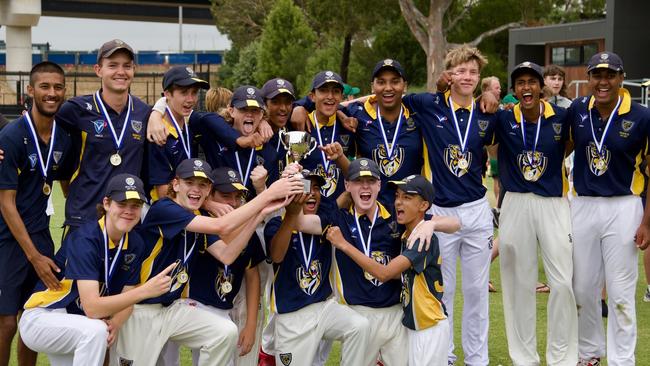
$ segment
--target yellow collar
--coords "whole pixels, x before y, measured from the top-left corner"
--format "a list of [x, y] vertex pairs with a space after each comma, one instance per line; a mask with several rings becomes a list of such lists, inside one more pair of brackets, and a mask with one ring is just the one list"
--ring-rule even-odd
[[[100, 225], [100, 229], [103, 233], [104, 227], [104, 220], [105, 216], [102, 216], [98, 221], [99, 227]], [[126, 233], [122, 250], [124, 250], [128, 249], [128, 233]], [[108, 242], [109, 240], [109, 249], [114, 249], [118, 246], [109, 237]]]
[[[322, 121], [318, 121], [318, 124], [322, 127], [326, 127], [324, 126], [330, 127], [335, 125], [336, 121], [336, 112], [334, 115], [330, 116], [328, 121], [326, 122], [328, 123], [323, 124]], [[316, 121], [313, 119], [315, 119], [316, 111], [313, 112], [309, 114], [309, 118], [313, 126], [316, 126]]]
[[175, 139], [179, 139], [178, 133], [175, 127], [171, 121], [169, 116], [168, 116], [166, 112], [163, 118], [163, 122], [167, 130], [169, 135], [173, 136]]
[[[618, 112], [619, 115], [625, 114], [629, 112], [631, 108], [631, 98], [630, 94], [628, 90], [624, 88], [619, 88], [619, 95], [622, 99]], [[589, 101], [589, 105], [588, 109], [591, 110], [595, 103], [595, 99], [592, 94]]]
[[[454, 112], [461, 108], [469, 110], [470, 106], [461, 106], [457, 104], [458, 103], [452, 101], [453, 103], [453, 108]], [[448, 107], [449, 105], [449, 100], [451, 92], [449, 90], [445, 92], [445, 101]], [[472, 98], [472, 103], [474, 103], [474, 98]]]
[[[376, 103], [377, 98], [374, 94], [368, 98], [364, 104], [364, 108], [366, 112], [373, 120], [377, 120], [377, 115], [376, 111], [377, 111], [375, 103]], [[409, 111], [403, 103], [401, 105], [403, 110], [404, 118], [408, 119], [409, 117]]]
[[[540, 100], [540, 103], [543, 103], [543, 113], [544, 119], [547, 119], [555, 115], [555, 113], [550, 103], [546, 101]], [[520, 103], [518, 103], [514, 106], [513, 110], [514, 116], [517, 123], [521, 123], [520, 117], [521, 115], [521, 110]]]
[[[386, 220], [387, 219], [391, 217], [391, 216], [388, 210], [378, 201], [376, 202], [379, 208], [378, 217], [380, 217]], [[353, 215], [354, 215], [354, 203], [352, 203], [349, 207], [349, 213]], [[359, 217], [361, 216], [363, 215], [359, 215]]]

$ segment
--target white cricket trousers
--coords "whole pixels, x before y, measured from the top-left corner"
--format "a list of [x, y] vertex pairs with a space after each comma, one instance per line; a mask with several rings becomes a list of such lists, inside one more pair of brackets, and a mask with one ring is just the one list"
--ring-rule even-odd
[[106, 324], [101, 320], [89, 318], [85, 316], [65, 313], [65, 309], [55, 309], [33, 308], [24, 311], [19, 323], [20, 334], [23, 341], [29, 348], [37, 352], [47, 354], [52, 366], [102, 366], [106, 354], [108, 333]]
[[510, 358], [515, 366], [540, 365], [540, 358], [537, 351], [536, 328], [536, 293], [535, 289], [538, 278], [538, 263], [537, 246], [539, 242], [544, 269], [551, 289], [547, 307], [547, 330], [546, 363], [551, 366], [575, 366], [578, 360], [578, 323], [576, 305], [572, 286], [573, 270], [571, 232], [571, 216], [568, 200], [564, 197], [545, 197], [530, 193], [506, 192], [501, 209], [499, 237], [500, 243], [500, 268], [506, 333]]
[[274, 336], [276, 365], [311, 365], [317, 353], [321, 339], [341, 340], [342, 344], [341, 351], [341, 366], [356, 366], [363, 365], [368, 355], [367, 348], [370, 335], [370, 325], [367, 319], [353, 311], [349, 307], [339, 304], [333, 298], [325, 301], [312, 304], [293, 312], [274, 315]]
[[447, 354], [449, 347], [449, 323], [447, 319], [443, 319], [434, 326], [421, 330], [417, 330], [407, 329], [409, 345], [409, 357], [408, 366], [448, 366], [448, 361]]
[[357, 365], [375, 366], [380, 358], [384, 364], [388, 366], [406, 366], [408, 362], [408, 339], [407, 328], [402, 325], [403, 311], [401, 303], [389, 307], [375, 308], [358, 305], [349, 305], [353, 310], [362, 315], [369, 321], [370, 327], [370, 335], [367, 349], [365, 353], [365, 362], [356, 364]]
[[176, 301], [167, 307], [157, 304], [135, 305], [133, 312], [122, 328], [117, 342], [117, 346], [112, 348], [111, 357], [111, 363], [118, 366], [131, 361], [134, 366], [154, 366], [163, 347], [168, 340], [187, 347], [200, 350], [199, 366], [206, 366], [210, 365], [219, 366], [227, 364], [231, 359], [236, 346], [237, 338], [237, 327], [233, 322], [182, 299]]
[[461, 229], [453, 234], [437, 233], [442, 260], [442, 270], [444, 290], [443, 299], [448, 315], [449, 325], [449, 347], [448, 358], [449, 362], [455, 362], [456, 358], [454, 351], [454, 330], [453, 321], [457, 260], [460, 259], [462, 275], [463, 310], [462, 325], [462, 345], [465, 357], [464, 361], [467, 366], [485, 366], [489, 364], [488, 351], [489, 301], [488, 293], [489, 270], [493, 236], [492, 214], [489, 206], [488, 199], [484, 198], [455, 207], [441, 207], [433, 205], [429, 211], [432, 215], [458, 217], [461, 222]]
[[572, 200], [571, 205], [574, 245], [573, 257], [574, 271], [573, 285], [578, 309], [579, 333], [579, 358], [601, 357], [605, 355], [605, 338], [601, 313], [601, 292], [605, 284], [607, 290], [609, 315], [607, 323], [607, 340], [606, 353], [609, 366], [634, 365], [637, 336], [636, 322], [635, 293], [638, 276], [638, 251], [634, 241], [635, 234], [642, 220], [643, 209], [640, 197], [631, 195], [614, 197], [576, 197]]

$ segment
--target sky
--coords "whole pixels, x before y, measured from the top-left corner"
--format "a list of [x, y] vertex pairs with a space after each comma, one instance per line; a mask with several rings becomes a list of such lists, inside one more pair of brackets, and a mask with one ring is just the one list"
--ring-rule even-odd
[[[179, 24], [92, 19], [86, 19], [42, 16], [38, 25], [32, 28], [32, 43], [44, 43], [49, 42], [52, 50], [86, 51], [99, 48], [103, 42], [116, 38], [121, 39], [133, 47], [136, 52], [142, 50], [172, 51], [177, 52], [179, 47]], [[215, 26], [183, 24], [183, 47], [184, 51], [195, 50], [223, 50], [230, 48], [230, 42], [225, 35], [220, 34]], [[6, 41], [5, 27], [0, 27], [0, 40]]]

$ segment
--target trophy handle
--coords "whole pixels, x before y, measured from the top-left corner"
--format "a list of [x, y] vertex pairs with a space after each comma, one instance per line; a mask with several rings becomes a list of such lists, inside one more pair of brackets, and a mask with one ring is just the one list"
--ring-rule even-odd
[[287, 144], [285, 142], [285, 136], [287, 136], [287, 132], [283, 129], [281, 129], [280, 131], [279, 129], [279, 134], [278, 134], [280, 142], [285, 149], [285, 150], [289, 150], [289, 148]]
[[316, 140], [312, 137], [310, 137], [310, 147], [308, 151], [306, 152], [305, 157], [309, 156], [311, 153], [312, 152], [317, 148], [318, 144]]

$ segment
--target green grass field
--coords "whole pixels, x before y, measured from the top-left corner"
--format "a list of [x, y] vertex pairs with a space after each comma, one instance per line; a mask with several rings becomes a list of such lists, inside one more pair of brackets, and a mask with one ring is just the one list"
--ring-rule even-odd
[[[489, 344], [490, 364], [495, 365], [510, 365], [511, 363], [508, 356], [502, 304], [502, 293], [490, 293], [490, 315]], [[637, 314], [638, 336], [636, 359], [637, 365], [650, 365], [650, 353], [644, 351], [644, 345], [650, 337], [650, 303], [644, 303], [642, 299], [645, 289], [645, 279], [641, 252], [639, 258], [639, 279], [637, 287]], [[545, 364], [546, 320], [546, 305], [549, 294], [537, 294], [537, 342], [542, 364]], [[54, 190], [55, 215], [51, 222], [51, 229], [54, 240], [57, 244], [60, 239], [64, 208], [62, 195], [58, 184]], [[460, 295], [461, 283], [461, 274], [459, 269], [457, 288], [457, 295], [455, 301], [456, 319], [460, 319], [462, 314], [462, 299]], [[491, 279], [496, 287], [501, 289], [498, 258], [492, 265], [490, 273]], [[326, 365], [331, 366], [339, 365], [340, 351], [340, 345], [336, 342]], [[463, 365], [463, 358], [460, 339], [460, 329], [458, 321], [455, 328], [455, 344], [457, 345], [458, 365]], [[191, 365], [191, 359], [188, 351], [184, 349], [181, 355], [183, 365]], [[538, 269], [540, 282], [546, 282], [541, 262]], [[43, 366], [49, 365], [47, 357], [40, 355], [38, 365]], [[15, 345], [10, 362], [10, 366], [16, 366]], [[491, 182], [487, 182], [491, 189]], [[490, 189], [488, 196], [492, 196]]]

